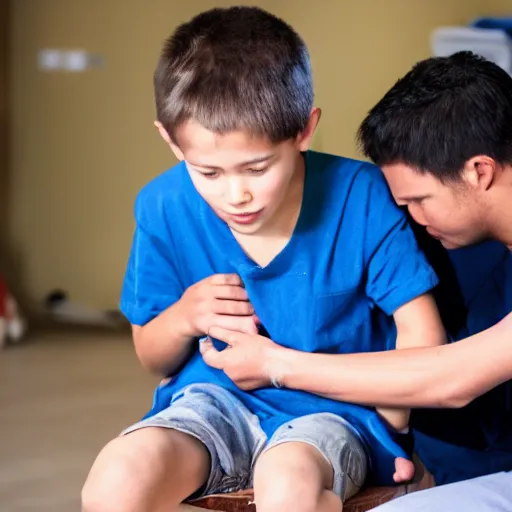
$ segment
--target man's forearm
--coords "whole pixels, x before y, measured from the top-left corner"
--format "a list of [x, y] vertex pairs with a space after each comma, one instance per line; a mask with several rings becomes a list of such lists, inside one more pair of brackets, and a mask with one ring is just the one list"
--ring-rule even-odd
[[191, 354], [193, 337], [189, 332], [189, 328], [184, 321], [179, 301], [143, 327], [133, 326], [133, 335], [136, 352], [141, 364], [147, 369], [153, 373], [164, 376], [170, 375], [176, 371]]
[[339, 355], [312, 354], [288, 350], [281, 351], [275, 365], [283, 385], [290, 388], [299, 389], [338, 400], [381, 407], [460, 407], [503, 382], [512, 378], [512, 315], [488, 330], [466, 339], [449, 345], [435, 347], [403, 349], [386, 352]]

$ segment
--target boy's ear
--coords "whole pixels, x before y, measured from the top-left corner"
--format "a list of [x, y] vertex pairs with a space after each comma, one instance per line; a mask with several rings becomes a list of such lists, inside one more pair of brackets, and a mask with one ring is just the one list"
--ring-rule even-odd
[[179, 148], [172, 140], [167, 131], [161, 122], [155, 120], [154, 124], [163, 140], [168, 144], [178, 160], [183, 162], [184, 156]]
[[314, 107], [311, 112], [308, 122], [305, 129], [299, 134], [297, 140], [298, 148], [301, 152], [305, 152], [309, 149], [313, 136], [318, 125], [320, 120], [321, 114], [321, 109], [317, 107]]
[[498, 164], [494, 159], [485, 155], [478, 155], [471, 158], [465, 163], [462, 175], [464, 182], [473, 189], [478, 189], [485, 191], [491, 187], [496, 177], [496, 173], [498, 172]]

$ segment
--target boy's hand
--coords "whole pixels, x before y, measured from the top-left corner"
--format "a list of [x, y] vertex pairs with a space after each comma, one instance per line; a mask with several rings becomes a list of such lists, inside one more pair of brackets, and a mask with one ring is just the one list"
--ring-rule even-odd
[[395, 472], [393, 478], [396, 483], [403, 483], [411, 481], [414, 477], [415, 473], [415, 469], [414, 464], [412, 461], [405, 459], [401, 457], [395, 458]]
[[197, 337], [207, 335], [213, 326], [221, 327], [229, 330], [253, 334], [258, 333], [257, 320], [254, 310], [248, 299], [247, 293], [239, 276], [235, 274], [216, 274], [200, 281], [187, 289], [178, 303], [183, 317], [187, 325], [189, 337]]

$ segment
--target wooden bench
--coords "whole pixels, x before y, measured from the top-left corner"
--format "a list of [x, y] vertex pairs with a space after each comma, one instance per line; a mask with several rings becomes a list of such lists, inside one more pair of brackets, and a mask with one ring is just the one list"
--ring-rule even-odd
[[[371, 487], [364, 489], [345, 503], [343, 508], [343, 512], [365, 512], [374, 508], [377, 506], [408, 493], [432, 487], [435, 485], [432, 475], [428, 472], [420, 462], [416, 461], [417, 470], [415, 480], [406, 485], [387, 487]], [[182, 512], [199, 512], [197, 507], [201, 510], [207, 510], [219, 512], [255, 512], [256, 508], [253, 502], [254, 495], [252, 490], [230, 494], [220, 495], [213, 495], [191, 501], [182, 508]]]

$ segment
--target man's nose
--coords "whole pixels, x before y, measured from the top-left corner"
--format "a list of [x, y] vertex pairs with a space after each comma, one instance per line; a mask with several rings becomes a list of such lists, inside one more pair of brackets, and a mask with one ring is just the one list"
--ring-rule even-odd
[[417, 205], [413, 204], [409, 204], [408, 206], [408, 210], [411, 216], [414, 220], [417, 223], [423, 226], [425, 226], [428, 224], [421, 208]]

